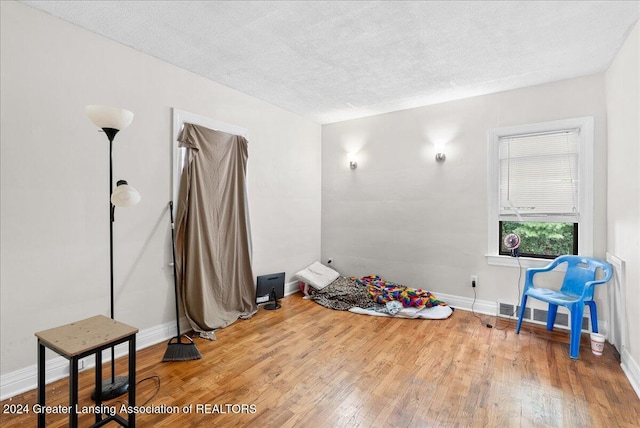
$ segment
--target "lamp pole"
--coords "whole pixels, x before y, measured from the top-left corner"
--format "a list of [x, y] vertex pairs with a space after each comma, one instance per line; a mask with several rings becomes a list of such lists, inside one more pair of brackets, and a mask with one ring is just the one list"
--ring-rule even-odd
[[[111, 196], [113, 193], [113, 141], [119, 130], [112, 128], [102, 128], [109, 141], [109, 218], [110, 234], [109, 238], [110, 260], [110, 317], [114, 320], [114, 231], [113, 226], [115, 218], [115, 206], [111, 200]], [[115, 376], [115, 347], [111, 347], [111, 380], [103, 382], [101, 389], [101, 399], [108, 400], [124, 394], [128, 391], [129, 387], [128, 377], [124, 376]], [[95, 391], [92, 397], [95, 398]]]
[[[90, 120], [105, 133], [109, 141], [109, 221], [110, 281], [110, 317], [114, 320], [114, 235], [113, 226], [116, 206], [123, 207], [133, 206], [139, 202], [140, 194], [123, 180], [117, 182], [114, 194], [113, 171], [113, 142], [116, 135], [120, 130], [125, 128], [131, 123], [134, 113], [120, 108], [97, 105], [87, 105], [85, 109]], [[115, 347], [111, 347], [111, 378], [103, 381], [100, 387], [101, 399], [108, 400], [124, 394], [129, 390], [129, 378], [125, 376], [115, 376]], [[98, 390], [96, 385], [96, 390], [92, 393], [92, 397], [95, 401]]]
[[[106, 128], [104, 130], [109, 140], [109, 206], [110, 218], [109, 224], [110, 226], [110, 317], [114, 320], [114, 274], [113, 229], [115, 207], [111, 201], [110, 197], [113, 193], [113, 140], [118, 131], [113, 128]], [[113, 347], [112, 349], [112, 363], [113, 361]], [[107, 129], [111, 130], [107, 133]]]

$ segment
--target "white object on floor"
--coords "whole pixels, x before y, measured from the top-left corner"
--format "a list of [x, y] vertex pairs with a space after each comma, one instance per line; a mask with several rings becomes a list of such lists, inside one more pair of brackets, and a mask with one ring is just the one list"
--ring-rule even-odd
[[349, 309], [349, 311], [354, 313], [375, 316], [417, 319], [447, 319], [453, 312], [452, 308], [448, 306], [435, 306], [433, 307], [420, 309], [412, 307], [402, 309], [394, 315], [356, 307]]

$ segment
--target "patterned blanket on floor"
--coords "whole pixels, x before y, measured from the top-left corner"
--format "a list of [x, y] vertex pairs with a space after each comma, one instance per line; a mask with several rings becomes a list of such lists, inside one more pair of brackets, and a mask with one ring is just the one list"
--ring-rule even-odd
[[345, 277], [339, 277], [321, 290], [313, 290], [310, 298], [317, 303], [325, 307], [332, 309], [345, 311], [354, 307], [369, 308], [376, 306], [380, 306], [375, 304], [368, 293], [367, 288], [357, 284], [353, 279]]
[[[412, 288], [386, 281], [379, 277], [371, 275], [361, 278], [355, 278], [339, 277], [329, 285], [320, 290], [313, 290], [310, 298], [324, 307], [337, 310], [348, 310], [355, 307], [380, 311], [385, 311], [393, 307], [392, 302], [398, 302], [404, 307], [423, 308], [437, 306], [447, 306], [445, 302], [438, 301], [432, 293], [419, 289]], [[395, 313], [400, 308], [395, 308], [390, 311]]]
[[431, 307], [439, 305], [443, 306], [447, 304], [436, 299], [433, 294], [425, 290], [408, 287], [384, 280], [380, 277], [376, 275], [371, 275], [355, 280], [357, 283], [367, 287], [369, 295], [371, 296], [372, 300], [379, 304], [386, 304], [392, 301], [397, 301], [401, 303], [403, 307], [413, 307], [418, 308]]

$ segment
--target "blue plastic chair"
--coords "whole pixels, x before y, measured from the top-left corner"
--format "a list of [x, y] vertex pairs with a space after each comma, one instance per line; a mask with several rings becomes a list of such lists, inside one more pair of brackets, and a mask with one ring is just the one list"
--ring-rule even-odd
[[[584, 309], [585, 304], [589, 305], [593, 332], [598, 333], [597, 311], [596, 304], [593, 299], [595, 285], [604, 284], [612, 278], [613, 269], [609, 263], [595, 258], [584, 257], [576, 255], [564, 255], [557, 258], [545, 267], [527, 269], [517, 325], [515, 333], [519, 334], [526, 306], [527, 298], [531, 297], [548, 303], [547, 330], [553, 330], [558, 306], [565, 306], [570, 312], [570, 358], [578, 359]], [[550, 289], [534, 287], [533, 278], [538, 273], [551, 271], [563, 263], [567, 263], [566, 271], [562, 285], [559, 291]], [[598, 269], [602, 270], [603, 274], [602, 279], [596, 279]]]

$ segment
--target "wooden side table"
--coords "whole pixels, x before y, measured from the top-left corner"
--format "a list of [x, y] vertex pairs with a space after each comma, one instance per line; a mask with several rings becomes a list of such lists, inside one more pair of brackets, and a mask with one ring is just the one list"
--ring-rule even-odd
[[[102, 408], [102, 351], [125, 342], [129, 343], [129, 381], [128, 406], [135, 407], [136, 337], [138, 329], [100, 315], [80, 321], [35, 333], [38, 340], [38, 383], [37, 392], [39, 405], [44, 407], [46, 386], [45, 377], [45, 347], [50, 349], [69, 360], [70, 364], [69, 391], [70, 396], [69, 417], [69, 426], [75, 428], [78, 424], [78, 363], [80, 359], [95, 354], [95, 408]], [[101, 412], [95, 412], [95, 422], [92, 427], [102, 426], [112, 420], [123, 426], [135, 428], [135, 412], [130, 412], [127, 420], [117, 414], [113, 415], [106, 415]], [[38, 412], [38, 427], [44, 427], [46, 412]]]

